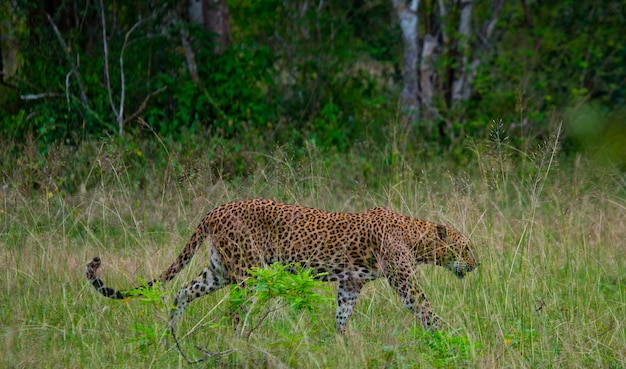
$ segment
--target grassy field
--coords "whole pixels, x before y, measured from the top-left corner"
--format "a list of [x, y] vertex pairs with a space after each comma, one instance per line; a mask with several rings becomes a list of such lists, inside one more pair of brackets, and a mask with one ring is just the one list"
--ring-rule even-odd
[[224, 180], [212, 174], [210, 160], [198, 159], [190, 167], [197, 169], [175, 173], [148, 169], [148, 184], [134, 183], [131, 173], [137, 168], [99, 156], [86, 168], [82, 190], [70, 195], [49, 184], [27, 191], [16, 184], [24, 173], [12, 172], [0, 192], [0, 368], [188, 367], [164, 332], [173, 291], [196, 274], [206, 260], [207, 252], [199, 252], [190, 266], [165, 288], [164, 302], [133, 300], [121, 302], [102, 298], [83, 277], [85, 263], [97, 254], [103, 258], [102, 278], [115, 287], [136, 286], [138, 278], [147, 279], [158, 275], [175, 258], [202, 215], [219, 204], [244, 198], [265, 197], [336, 211], [362, 211], [373, 206], [387, 206], [404, 214], [451, 225], [472, 237], [482, 266], [461, 281], [443, 269], [425, 265], [421, 270], [423, 287], [444, 322], [444, 332], [433, 334], [424, 332], [383, 279], [365, 286], [344, 337], [334, 333], [334, 284], [319, 293], [328, 297], [314, 314], [277, 310], [246, 340], [221, 319], [226, 313], [227, 289], [192, 303], [179, 328], [184, 349], [194, 359], [202, 356], [196, 345], [213, 352], [235, 349], [232, 353], [207, 360], [201, 367], [388, 368], [428, 367], [509, 368], [624, 368], [626, 360], [626, 180], [624, 173], [596, 167], [583, 158], [559, 159], [554, 141], [522, 154], [500, 142], [474, 145], [474, 157], [463, 169], [444, 163], [419, 163], [394, 152], [379, 161], [364, 161], [356, 155], [330, 159], [312, 149], [305, 159], [294, 160], [279, 150], [253, 169], [247, 180]]

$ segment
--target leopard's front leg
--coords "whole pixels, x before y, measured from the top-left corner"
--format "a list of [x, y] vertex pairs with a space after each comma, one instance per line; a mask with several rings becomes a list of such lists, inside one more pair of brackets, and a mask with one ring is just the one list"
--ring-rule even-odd
[[420, 286], [417, 276], [417, 267], [410, 262], [411, 259], [407, 257], [399, 257], [391, 264], [386, 272], [387, 279], [395, 291], [406, 306], [419, 320], [423, 327], [429, 330], [436, 330], [440, 319], [434, 311], [429, 301]]
[[419, 320], [423, 327], [429, 330], [436, 330], [440, 319], [434, 311], [429, 301], [417, 283], [417, 279], [413, 276], [406, 279], [395, 275], [388, 280], [406, 306]]

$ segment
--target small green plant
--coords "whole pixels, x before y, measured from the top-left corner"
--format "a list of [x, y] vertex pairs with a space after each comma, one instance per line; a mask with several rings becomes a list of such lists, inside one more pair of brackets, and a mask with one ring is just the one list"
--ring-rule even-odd
[[[129, 338], [129, 342], [133, 343], [138, 345], [139, 350], [146, 350], [149, 346], [158, 344], [164, 337], [170, 333], [169, 329], [157, 322], [150, 324], [145, 324], [137, 321], [131, 326], [131, 330], [136, 334]], [[165, 310], [168, 304], [165, 304], [163, 296], [170, 291], [160, 288], [161, 283], [158, 282], [151, 286], [139, 278], [139, 282], [143, 285], [141, 287], [128, 291], [129, 297], [138, 297], [141, 302], [145, 305], [155, 307], [159, 310]], [[144, 314], [141, 309], [137, 314], [138, 319]]]
[[[229, 300], [231, 311], [238, 313], [245, 312], [243, 326], [255, 315], [261, 315], [256, 324], [246, 331], [242, 330], [243, 335], [248, 338], [253, 331], [257, 329], [270, 314], [283, 308], [288, 307], [295, 312], [307, 311], [314, 320], [319, 301], [329, 299], [317, 292], [327, 289], [320, 283], [314, 279], [324, 274], [314, 274], [312, 269], [304, 269], [299, 263], [282, 265], [277, 262], [266, 268], [253, 267], [249, 272], [252, 277], [245, 281], [244, 285], [232, 285]], [[276, 307], [271, 307], [269, 303], [277, 299], [281, 301]]]
[[457, 367], [470, 364], [472, 357], [472, 349], [479, 348], [481, 343], [473, 342], [466, 336], [459, 335], [454, 332], [446, 332], [440, 331], [430, 332], [424, 331], [421, 337], [422, 341], [429, 350], [421, 354], [433, 367], [444, 368]]
[[161, 307], [164, 307], [163, 296], [169, 292], [161, 288], [161, 283], [157, 281], [152, 286], [148, 286], [148, 283], [144, 280], [138, 277], [138, 280], [141, 284], [141, 286], [125, 292], [131, 297], [140, 297], [140, 301], [149, 304], [157, 304]]
[[[412, 336], [415, 342], [422, 343], [416, 347], [412, 344], [404, 344], [396, 346], [392, 345], [387, 345], [382, 347], [382, 353], [380, 359], [370, 361], [370, 367], [378, 367], [382, 366], [391, 368], [420, 367], [427, 363], [429, 367], [442, 368], [472, 367], [473, 359], [472, 351], [481, 347], [480, 343], [474, 342], [465, 336], [460, 336], [455, 331], [450, 332], [436, 331], [435, 332], [425, 331], [419, 326]], [[413, 351], [418, 351], [422, 360], [416, 361], [413, 355]]]
[[137, 344], [139, 350], [143, 351], [149, 348], [150, 346], [158, 344], [169, 332], [169, 330], [164, 328], [160, 323], [156, 323], [149, 325], [140, 323], [136, 323], [132, 325], [131, 330], [135, 332], [135, 335], [129, 338], [129, 342]]
[[[419, 367], [426, 363], [431, 367], [438, 368], [471, 367], [473, 362], [473, 357], [472, 352], [481, 347], [480, 343], [471, 341], [468, 337], [460, 335], [454, 331], [449, 332], [437, 331], [433, 332], [425, 331], [419, 326], [412, 334], [414, 341], [421, 343], [417, 348], [412, 345], [405, 345], [393, 346], [391, 345], [383, 346], [381, 358], [386, 367]], [[417, 362], [411, 357], [412, 353], [417, 350], [422, 361]], [[372, 361], [372, 365], [379, 366], [382, 364], [380, 361]]]

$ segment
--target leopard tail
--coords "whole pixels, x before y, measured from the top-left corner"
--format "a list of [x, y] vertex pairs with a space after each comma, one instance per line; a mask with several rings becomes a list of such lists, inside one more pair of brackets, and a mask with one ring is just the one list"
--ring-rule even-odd
[[85, 274], [87, 279], [96, 290], [106, 297], [114, 299], [123, 299], [134, 296], [139, 296], [140, 294], [136, 293], [140, 288], [151, 287], [158, 282], [166, 282], [174, 278], [189, 262], [208, 235], [208, 228], [205, 221], [206, 217], [195, 230], [190, 239], [176, 259], [159, 277], [152, 280], [146, 284], [127, 290], [119, 290], [106, 286], [104, 282], [97, 275], [97, 271], [101, 265], [101, 258], [95, 257], [87, 264]]

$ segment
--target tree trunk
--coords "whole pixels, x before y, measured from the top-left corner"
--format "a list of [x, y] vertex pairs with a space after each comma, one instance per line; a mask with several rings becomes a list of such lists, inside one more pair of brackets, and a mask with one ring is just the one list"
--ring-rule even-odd
[[423, 111], [423, 117], [425, 124], [426, 131], [430, 134], [432, 131], [432, 126], [433, 122], [439, 115], [434, 104], [436, 71], [434, 66], [435, 58], [435, 51], [438, 44], [437, 37], [430, 34], [426, 34], [423, 41], [423, 46], [420, 64], [420, 82], [421, 100]]
[[411, 122], [419, 120], [420, 108], [420, 104], [418, 98], [418, 82], [417, 67], [419, 63], [418, 24], [418, 0], [393, 0], [393, 4], [399, 19], [403, 37], [404, 51], [403, 87], [402, 98], [402, 110], [405, 117]]
[[469, 42], [471, 30], [470, 25], [472, 9], [472, 0], [459, 0], [460, 12], [460, 16], [458, 30], [458, 36], [456, 53], [459, 60], [459, 66], [455, 71], [454, 76], [454, 80], [452, 84], [451, 103], [452, 108], [458, 107], [459, 102], [467, 100], [469, 97], [471, 89], [468, 80], [468, 69]]
[[[394, 8], [397, 14], [402, 32], [404, 51], [403, 87], [402, 96], [402, 109], [405, 120], [414, 121], [420, 118], [424, 121], [424, 127], [429, 135], [436, 126], [442, 139], [449, 138], [449, 142], [454, 142], [456, 132], [452, 130], [452, 122], [457, 122], [462, 119], [466, 101], [470, 98], [476, 73], [493, 32], [504, 0], [492, 0], [490, 7], [491, 13], [479, 30], [473, 32], [471, 25], [472, 20], [473, 0], [452, 0], [448, 2], [441, 0], [426, 3], [422, 16], [424, 16], [424, 35], [419, 34], [418, 8], [419, 0], [393, 0]], [[422, 47], [419, 51], [420, 40]]]
[[15, 22], [16, 18], [19, 22], [20, 20], [16, 14], [16, 11], [8, 1], [6, 4], [0, 7], [4, 14], [0, 18], [0, 81], [4, 82], [7, 81], [7, 77], [17, 74], [19, 67], [19, 56], [18, 41], [19, 33], [24, 31], [20, 25]]
[[187, 64], [191, 79], [195, 86], [200, 86], [200, 80], [198, 72], [196, 59], [195, 57], [195, 53], [189, 40], [189, 35], [185, 27], [181, 27], [180, 33], [181, 41], [183, 48]]
[[205, 30], [215, 34], [215, 46], [214, 50], [217, 54], [222, 52], [231, 44], [230, 20], [230, 15], [228, 6], [225, 0], [188, 0], [188, 4], [187, 11], [190, 22], [200, 25]]

